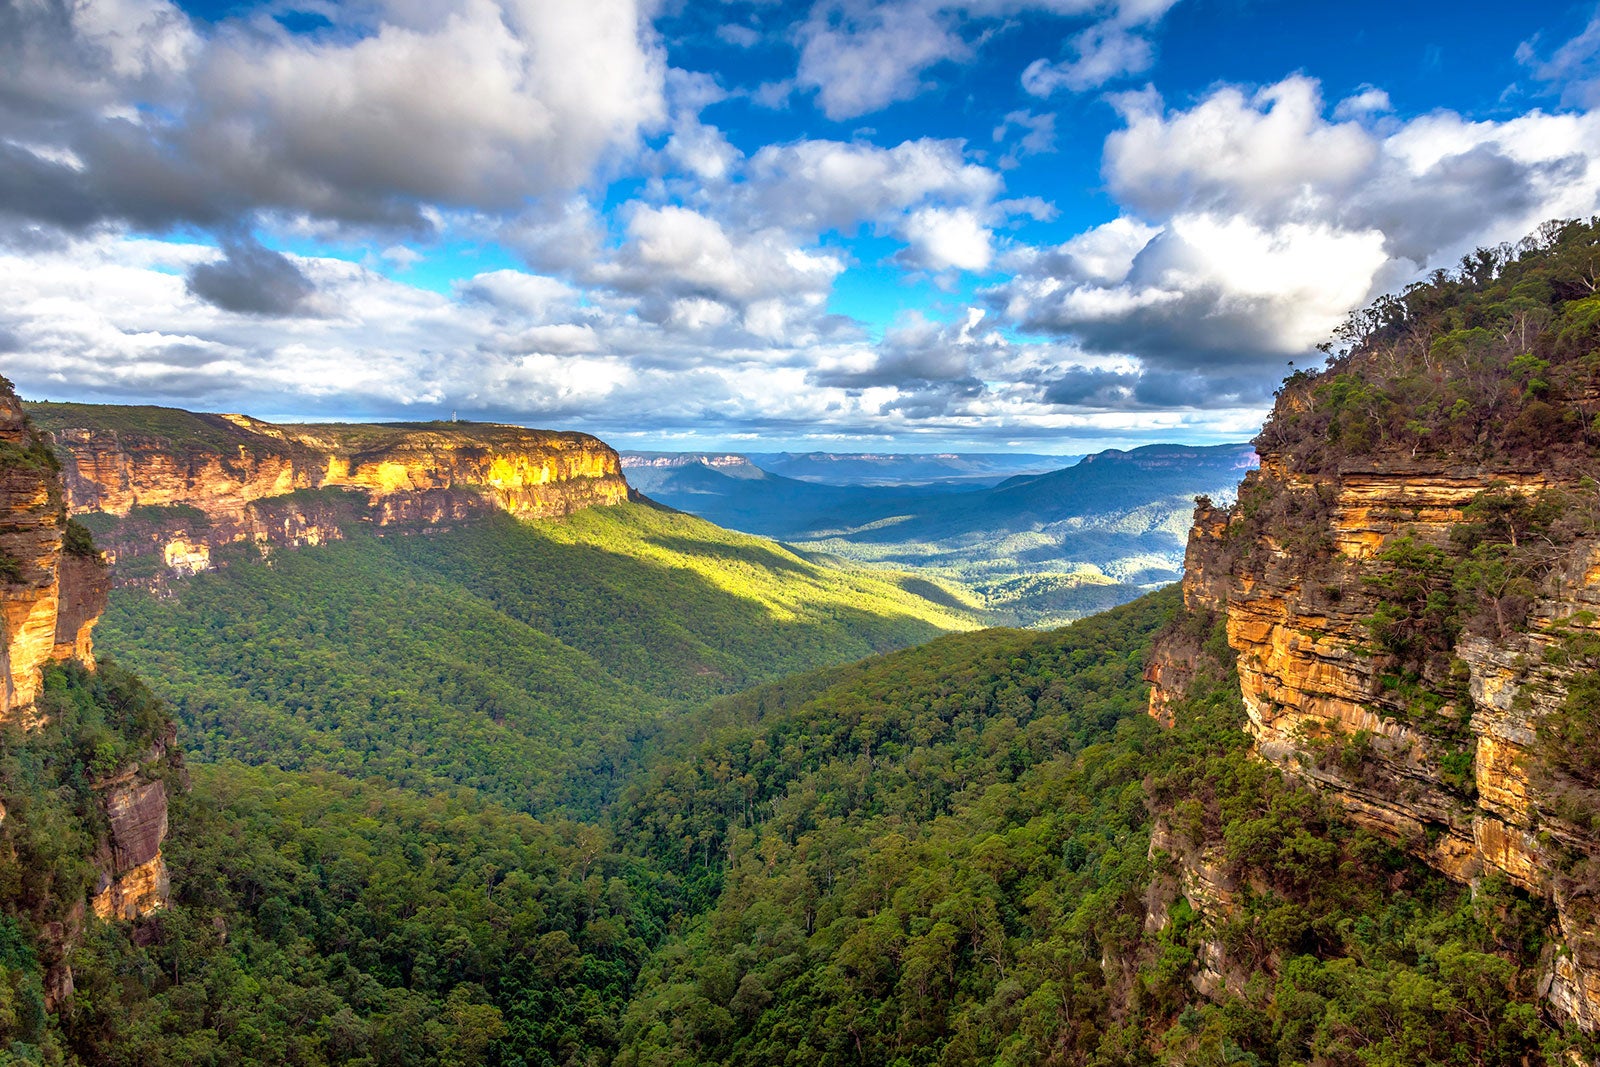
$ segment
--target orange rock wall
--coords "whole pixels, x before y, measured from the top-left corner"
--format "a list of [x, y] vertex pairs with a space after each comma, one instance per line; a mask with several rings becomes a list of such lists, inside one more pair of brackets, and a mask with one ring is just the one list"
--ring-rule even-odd
[[[109, 583], [106, 565], [101, 560], [64, 551], [67, 516], [63, 486], [50, 452], [30, 426], [22, 406], [6, 382], [0, 378], [0, 567], [0, 705], [0, 722], [19, 722], [31, 730], [49, 726], [36, 707], [44, 665], [53, 660], [75, 659], [94, 669], [92, 629], [106, 605]], [[167, 797], [164, 781], [133, 765], [109, 781], [96, 783], [111, 830], [94, 857], [101, 879], [91, 905], [104, 918], [137, 918], [166, 905], [168, 886], [161, 844], [167, 830]], [[72, 993], [70, 949], [80, 930], [84, 901], [79, 901], [68, 911], [69, 920], [49, 924], [44, 940], [53, 947], [46, 970], [47, 996], [53, 1006]], [[169, 766], [168, 739], [145, 762]]]
[[[1223, 616], [1257, 755], [1335, 798], [1351, 820], [1395, 841], [1454, 879], [1470, 883], [1494, 873], [1555, 905], [1559, 949], [1546, 986], [1554, 1010], [1590, 1029], [1600, 1028], [1600, 939], [1554, 875], [1552, 845], [1600, 855], [1600, 844], [1550, 816], [1540, 797], [1534, 748], [1537, 719], [1565, 699], [1566, 670], [1547, 659], [1552, 627], [1600, 629], [1600, 538], [1574, 544], [1534, 605], [1528, 630], [1500, 641], [1464, 636], [1453, 651], [1469, 673], [1473, 791], [1461, 788], [1440, 766], [1447, 745], [1419, 728], [1407, 695], [1384, 686], [1384, 658], [1373, 654], [1365, 621], [1379, 603], [1363, 579], [1386, 544], [1403, 533], [1448, 550], [1450, 530], [1474, 496], [1496, 482], [1530, 494], [1551, 484], [1544, 472], [1378, 469], [1309, 476], [1285, 470], [1275, 457], [1263, 454], [1262, 469], [1249, 475], [1233, 510], [1198, 508], [1183, 580], [1186, 608]], [[1169, 723], [1171, 706], [1191, 677], [1192, 650], [1176, 635], [1157, 648], [1149, 672], [1152, 716]], [[1251, 508], [1297, 496], [1316, 520], [1271, 527], [1250, 517]], [[1342, 743], [1358, 733], [1366, 737], [1366, 754], [1358, 771], [1320, 756], [1330, 742]], [[1461, 709], [1448, 702], [1437, 714], [1460, 721]], [[1287, 544], [1283, 527], [1307, 540]], [[1318, 537], [1327, 552], [1305, 547]]]
[[45, 664], [53, 659], [77, 658], [93, 666], [92, 629], [104, 606], [107, 584], [103, 566], [96, 561], [66, 555], [62, 548], [66, 517], [59, 478], [33, 434], [15, 395], [0, 381], [0, 707], [0, 722], [34, 723], [34, 707]]
[[[169, 434], [153, 419], [149, 429], [111, 428], [92, 406], [54, 406], [50, 436], [62, 465], [68, 505], [74, 514], [104, 513], [129, 519], [105, 539], [109, 558], [157, 554], [169, 572], [182, 575], [210, 568], [212, 553], [221, 546], [246, 541], [267, 550], [337, 541], [354, 522], [380, 527], [435, 526], [469, 520], [497, 510], [525, 518], [559, 517], [581, 509], [625, 502], [629, 492], [616, 451], [589, 435], [476, 424], [278, 426], [241, 416], [176, 413], [188, 421]], [[344, 490], [331, 495], [306, 490]]]

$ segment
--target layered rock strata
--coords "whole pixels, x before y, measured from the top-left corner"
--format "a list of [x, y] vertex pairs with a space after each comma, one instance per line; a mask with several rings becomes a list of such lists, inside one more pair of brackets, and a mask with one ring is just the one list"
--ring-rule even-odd
[[208, 569], [217, 548], [243, 542], [269, 550], [339, 540], [353, 524], [404, 529], [448, 525], [500, 511], [531, 519], [563, 516], [584, 508], [622, 503], [630, 496], [617, 452], [591, 436], [485, 424], [277, 425], [238, 415], [209, 415], [157, 408], [103, 408], [91, 405], [43, 404], [30, 407], [60, 457], [68, 506], [74, 514], [122, 520], [97, 524], [110, 560], [155, 556], [168, 573], [185, 574]]
[[44, 665], [50, 661], [75, 658], [93, 665], [92, 629], [105, 605], [107, 584], [104, 566], [96, 559], [73, 555], [63, 550], [67, 520], [54, 459], [30, 429], [21, 405], [9, 387], [0, 380], [0, 721], [32, 723]]
[[[1469, 883], [1496, 874], [1554, 907], [1556, 948], [1543, 988], [1554, 1011], [1588, 1029], [1600, 1029], [1600, 938], [1590, 891], [1560, 873], [1570, 856], [1600, 856], [1600, 839], [1559, 816], [1537, 741], [1538, 720], [1563, 704], [1574, 669], [1562, 653], [1574, 637], [1600, 638], [1600, 538], [1582, 537], [1562, 546], [1520, 631], [1458, 637], [1451, 652], [1451, 685], [1408, 677], [1374, 646], [1370, 620], [1381, 602], [1381, 589], [1368, 579], [1388, 566], [1376, 558], [1400, 537], [1460, 556], [1449, 535], [1474, 497], [1490, 489], [1531, 495], [1552, 486], [1576, 494], [1596, 492], [1577, 473], [1503, 469], [1478, 470], [1381, 463], [1330, 473], [1297, 472], [1267, 450], [1260, 470], [1247, 476], [1233, 509], [1198, 506], [1189, 543], [1183, 587], [1187, 610], [1221, 619], [1235, 657], [1255, 754], [1333, 797], [1351, 820], [1399, 844], [1452, 878]], [[1151, 714], [1165, 722], [1193, 676], [1194, 640], [1176, 631], [1157, 647], [1149, 672]], [[1186, 892], [1198, 909], [1226, 910], [1226, 899]], [[1206, 884], [1204, 872], [1183, 870], [1179, 878], [1187, 890]]]
[[[105, 607], [109, 584], [106, 566], [97, 553], [69, 528], [66, 500], [56, 460], [46, 442], [34, 431], [9, 383], [0, 378], [0, 724], [20, 724], [26, 729], [48, 729], [50, 724], [37, 705], [45, 666], [52, 661], [75, 660], [94, 669], [92, 629]], [[91, 786], [101, 800], [109, 829], [93, 857], [99, 874], [91, 906], [104, 918], [136, 919], [165, 905], [168, 893], [166, 867], [160, 848], [167, 830], [167, 796], [163, 773], [179, 764], [170, 735], [141, 761]], [[46, 993], [52, 1007], [72, 992], [71, 970], [66, 961], [81, 926], [84, 901], [68, 903], [62, 919], [46, 924]]]
[[169, 874], [161, 848], [168, 829], [167, 798], [164, 778], [151, 778], [145, 767], [182, 772], [175, 758], [175, 735], [169, 733], [136, 763], [95, 784], [107, 816], [109, 832], [97, 851], [96, 860], [100, 873], [90, 904], [101, 919], [136, 919], [164, 906], [169, 898]]

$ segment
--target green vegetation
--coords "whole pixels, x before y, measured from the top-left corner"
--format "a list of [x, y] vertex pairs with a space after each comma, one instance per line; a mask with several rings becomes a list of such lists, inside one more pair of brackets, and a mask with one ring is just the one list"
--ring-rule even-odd
[[1366, 622], [1376, 650], [1390, 657], [1409, 686], [1425, 682], [1440, 705], [1445, 697], [1463, 697], [1463, 680], [1452, 650], [1463, 633], [1486, 636], [1499, 642], [1526, 628], [1530, 608], [1541, 585], [1575, 543], [1600, 532], [1600, 491], [1587, 479], [1576, 490], [1546, 489], [1531, 497], [1498, 483], [1475, 495], [1464, 509], [1464, 520], [1451, 528], [1449, 551], [1406, 534], [1391, 540], [1376, 558], [1377, 565], [1361, 580], [1380, 599]]
[[[729, 724], [692, 757], [658, 767], [623, 812], [618, 832], [689, 878], [709, 867], [726, 872], [716, 904], [648, 963], [623, 1025], [618, 1064], [725, 1063], [1495, 1063], [1540, 1058], [1577, 1039], [1548, 1031], [1533, 1004], [1543, 913], [1505, 887], [1488, 886], [1478, 898], [1342, 822], [1316, 797], [1249, 755], [1236, 683], [1203, 619], [1189, 619], [1208, 661], [1167, 732], [1143, 714], [1137, 654], [1176, 600], [1170, 591], [1047, 636], [988, 633], [950, 638], [842, 673], [834, 686], [806, 683], [742, 697]], [[1179, 897], [1151, 897], [1164, 863], [1147, 859], [1154, 811], [1162, 813], [1166, 847], [1207, 856], [1237, 890], [1239, 905], [1219, 928], [1206, 928]], [[1220, 961], [1217, 1003], [1197, 997], [1189, 982], [1203, 960]], [[1166, 919], [1159, 931], [1145, 925], [1150, 901]]]
[[6, 803], [0, 829], [0, 1062], [61, 1062], [61, 1039], [45, 1000], [47, 969], [59, 961], [63, 932], [81, 922], [85, 901], [96, 885], [95, 855], [107, 823], [95, 785], [106, 776], [148, 758], [169, 727], [162, 704], [132, 675], [109, 663], [93, 674], [74, 663], [48, 667], [37, 709], [49, 722], [43, 730], [25, 731], [15, 722], [0, 728], [0, 793]]
[[543, 1064], [583, 1062], [585, 1052], [613, 1045], [615, 1022], [650, 943], [661, 936], [649, 877], [611, 848], [604, 830], [565, 822], [543, 823], [464, 796], [423, 797], [376, 783], [362, 785], [331, 774], [298, 774], [231, 764], [196, 769], [194, 792], [174, 806], [175, 833], [168, 849], [175, 889], [174, 905], [133, 930], [97, 924], [74, 960], [78, 992], [63, 1025], [74, 1052], [93, 1063], [137, 1065], [426, 1064]]
[[1442, 271], [1353, 315], [1341, 331], [1326, 372], [1299, 371], [1286, 380], [1282, 392], [1292, 402], [1279, 405], [1258, 439], [1261, 448], [1288, 455], [1298, 471], [1336, 470], [1349, 457], [1382, 454], [1398, 461], [1445, 461], [1516, 469], [1530, 459], [1556, 472], [1586, 460], [1600, 440], [1593, 395], [1600, 378], [1600, 299], [1593, 280], [1600, 275], [1600, 220], [1550, 222], [1518, 244], [1477, 250], [1454, 272]]
[[[0, 1039], [24, 1061], [120, 1064], [854, 1064], [1237, 1063], [1422, 1064], [1545, 1062], [1579, 1041], [1539, 1020], [1534, 985], [1548, 915], [1508, 888], [1487, 883], [1475, 897], [1339, 820], [1318, 798], [1249, 756], [1238, 692], [1217, 628], [1207, 618], [1180, 616], [1172, 589], [1055, 632], [986, 631], [945, 636], [917, 648], [783, 679], [670, 721], [614, 801], [588, 821], [530, 817], [464, 789], [419, 793], [376, 779], [226, 762], [199, 766], [172, 806], [173, 906], [131, 926], [89, 920], [72, 962], [78, 987], [69, 1011], [44, 1013], [45, 923], [86, 890], [99, 815], [86, 784], [164, 730], [163, 709], [120, 668], [51, 670], [45, 731], [7, 735], [0, 767], [11, 812], [0, 828], [17, 855], [0, 870], [36, 886], [0, 895], [21, 904], [0, 917]], [[1198, 677], [1165, 731], [1145, 714], [1141, 676], [1151, 638], [1165, 625], [1188, 627], [1200, 656]], [[1169, 854], [1203, 855], [1237, 901], [1216, 924], [1195, 915], [1166, 874]], [[1217, 997], [1200, 998], [1189, 983], [1204, 973]]]
[[90, 559], [97, 559], [100, 554], [94, 540], [92, 531], [84, 524], [73, 518], [69, 518], [63, 530], [63, 551], [70, 555]]
[[236, 458], [240, 444], [247, 444], [253, 449], [267, 448], [288, 449], [287, 444], [252, 432], [219, 415], [158, 406], [30, 402], [23, 406], [34, 429], [45, 432], [87, 427], [133, 440], [160, 440], [180, 455], [216, 454]]
[[1253, 454], [1245, 446], [1190, 447], [1160, 445], [1098, 454], [1059, 471], [1010, 478], [998, 485], [978, 488], [824, 485], [767, 474], [748, 464], [714, 468], [695, 462], [667, 468], [633, 467], [627, 473], [649, 495], [723, 525], [781, 539], [804, 550], [875, 567], [907, 569], [952, 589], [996, 624], [1054, 626], [1131, 599], [1179, 576], [1195, 494], [1230, 495]]
[[365, 423], [272, 424], [273, 433], [263, 433], [224, 415], [149, 405], [89, 404], [45, 401], [24, 403], [24, 409], [35, 428], [48, 433], [68, 429], [88, 429], [134, 441], [159, 441], [167, 449], [185, 457], [218, 456], [226, 464], [243, 446], [256, 455], [273, 452], [291, 456], [306, 456], [313, 441], [343, 453], [391, 447], [418, 433], [446, 434], [486, 443], [512, 440], [550, 432], [512, 426], [454, 421]]
[[236, 548], [217, 572], [198, 575], [159, 593], [120, 591], [98, 631], [100, 646], [161, 684], [186, 728], [186, 745], [197, 759], [330, 770], [426, 791], [470, 787], [522, 810], [543, 811], [559, 805], [586, 812], [615, 791], [634, 739], [672, 711], [802, 669], [910, 644], [966, 623], [963, 616], [873, 576], [810, 564], [768, 541], [724, 531], [695, 519], [641, 505], [583, 511], [564, 521], [525, 525], [505, 516], [428, 536], [378, 538], [353, 529], [346, 541], [263, 559]]

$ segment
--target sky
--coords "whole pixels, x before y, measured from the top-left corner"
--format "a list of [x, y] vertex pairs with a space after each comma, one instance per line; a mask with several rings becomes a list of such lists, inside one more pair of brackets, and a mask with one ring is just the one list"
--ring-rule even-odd
[[0, 0], [0, 370], [29, 399], [162, 404], [294, 420], [466, 418], [589, 431], [624, 449], [1080, 452], [1159, 441], [1213, 443], [1253, 437], [1289, 364], [1317, 365], [1317, 348], [1349, 312], [1482, 246], [1516, 241], [1545, 220], [1600, 212], [1600, 13], [1593, 3], [1253, 0], [362, 0], [353, 3], [132, 0]]

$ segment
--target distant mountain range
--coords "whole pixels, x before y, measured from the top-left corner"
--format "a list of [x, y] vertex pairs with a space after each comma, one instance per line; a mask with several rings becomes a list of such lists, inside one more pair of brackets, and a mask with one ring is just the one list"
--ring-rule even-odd
[[[1032, 624], [1056, 623], [1130, 598], [1144, 589], [1178, 579], [1195, 495], [1230, 498], [1242, 474], [1258, 462], [1250, 445], [1203, 446], [1161, 445], [1102, 452], [1071, 463], [1072, 457], [961, 455], [927, 456], [844, 456], [779, 454], [623, 453], [623, 468], [632, 487], [661, 502], [734, 529], [776, 538], [805, 551], [900, 568], [908, 567], [973, 593], [1004, 621]], [[991, 480], [1007, 465], [1026, 467], [1044, 460], [1068, 461], [1064, 467]], [[916, 480], [940, 470], [951, 476], [920, 483]], [[803, 478], [777, 472], [773, 467], [809, 474]], [[830, 472], [834, 480], [819, 481], [818, 472]]]
[[664, 470], [701, 465], [737, 477], [755, 478], [759, 472], [804, 482], [837, 486], [948, 488], [955, 491], [993, 485], [1017, 475], [1045, 473], [1076, 463], [1082, 455], [1056, 455], [992, 453], [892, 454], [811, 452], [807, 453], [775, 452], [729, 453], [625, 451], [621, 453], [626, 470]]

